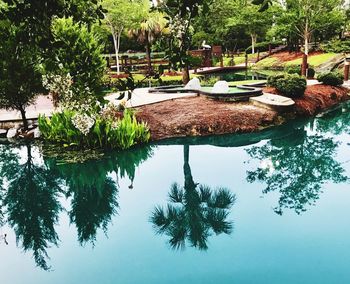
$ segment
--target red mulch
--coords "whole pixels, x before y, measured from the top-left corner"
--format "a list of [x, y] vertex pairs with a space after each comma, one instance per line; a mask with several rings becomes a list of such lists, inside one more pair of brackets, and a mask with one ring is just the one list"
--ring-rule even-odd
[[278, 117], [277, 112], [261, 108], [248, 103], [238, 103], [215, 101], [202, 96], [192, 97], [172, 100], [150, 105], [142, 106], [137, 109], [137, 118], [147, 122], [150, 128], [152, 140], [158, 140], [173, 137], [196, 136], [201, 136], [217, 134], [252, 132], [257, 131], [264, 127], [277, 123]]
[[[346, 101], [350, 99], [349, 92], [349, 90], [343, 87], [334, 87], [326, 85], [318, 84], [319, 85], [308, 86], [303, 97], [298, 99], [294, 99], [295, 103], [295, 111], [297, 115], [304, 116], [312, 116], [316, 114], [332, 107], [342, 102]], [[269, 87], [264, 89], [265, 92], [283, 95], [273, 88]]]

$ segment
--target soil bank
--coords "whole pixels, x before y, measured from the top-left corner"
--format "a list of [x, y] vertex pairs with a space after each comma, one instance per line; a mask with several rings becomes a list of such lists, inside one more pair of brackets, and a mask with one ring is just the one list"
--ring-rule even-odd
[[[153, 141], [169, 138], [191, 136], [201, 136], [216, 135], [234, 133], [243, 133], [256, 132], [265, 128], [281, 124], [287, 119], [292, 119], [298, 117], [314, 116], [318, 113], [322, 112], [350, 99], [349, 90], [343, 87], [334, 87], [323, 85], [316, 85], [312, 86], [308, 86], [304, 96], [295, 100], [295, 106], [287, 113], [281, 114], [274, 110], [270, 110], [254, 105], [249, 102], [225, 102], [213, 100], [203, 96], [184, 98], [167, 101], [155, 104], [142, 106], [137, 109], [137, 118], [148, 123]], [[270, 93], [279, 94], [274, 88], [267, 88], [263, 90]]]

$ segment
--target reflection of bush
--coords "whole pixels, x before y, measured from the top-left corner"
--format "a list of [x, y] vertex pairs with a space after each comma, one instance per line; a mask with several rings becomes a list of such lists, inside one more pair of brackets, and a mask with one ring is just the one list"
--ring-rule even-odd
[[[124, 152], [115, 152], [107, 156], [100, 152], [68, 152], [38, 144], [37, 150], [45, 149], [44, 163], [32, 156], [32, 144], [17, 147], [0, 145], [0, 225], [6, 222], [14, 229], [18, 243], [23, 247], [24, 251], [32, 251], [36, 264], [43, 269], [49, 269], [47, 248], [58, 244], [59, 239], [55, 230], [55, 226], [62, 208], [58, 199], [61, 194], [71, 199], [71, 208], [68, 212], [71, 222], [77, 226], [79, 243], [83, 244], [89, 241], [94, 242], [99, 227], [105, 232], [112, 217], [117, 211], [118, 207], [117, 195], [118, 189], [116, 182], [108, 175], [114, 172], [122, 177], [126, 175], [133, 179], [135, 174], [135, 170], [139, 165], [153, 154], [153, 150], [151, 146], [137, 148]], [[17, 153], [18, 149], [27, 151], [26, 160], [22, 163], [22, 156]], [[74, 159], [74, 155], [85, 155], [85, 159]]]
[[115, 152], [109, 155], [105, 155], [102, 159], [96, 160], [92, 159], [81, 163], [73, 163], [54, 165], [67, 186], [66, 197], [72, 197], [72, 208], [69, 213], [71, 222], [77, 226], [79, 242], [83, 243], [90, 241], [94, 242], [98, 228], [104, 229], [105, 233], [113, 215], [117, 212], [118, 204], [117, 200], [118, 188], [117, 184], [109, 175], [114, 172], [118, 176], [122, 178], [127, 175], [133, 182], [136, 168], [153, 154], [153, 150], [151, 146], [145, 146], [132, 149], [127, 151]]

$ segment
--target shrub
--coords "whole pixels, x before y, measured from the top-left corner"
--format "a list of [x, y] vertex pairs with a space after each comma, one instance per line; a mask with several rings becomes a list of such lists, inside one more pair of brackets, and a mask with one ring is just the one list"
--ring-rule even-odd
[[99, 94], [101, 90], [103, 74], [104, 74], [106, 62], [102, 56], [103, 46], [99, 41], [97, 36], [85, 25], [80, 23], [75, 23], [72, 18], [58, 18], [53, 21], [52, 28], [53, 40], [56, 47], [53, 51], [51, 58], [54, 58], [54, 61], [50, 62], [47, 67], [51, 73], [59, 73], [70, 74], [74, 83], [72, 86], [74, 90], [74, 96], [81, 97], [85, 97], [86, 90], [93, 95]]
[[[287, 65], [286, 67], [285, 65], [284, 71], [289, 74], [296, 74], [301, 75], [301, 66], [299, 65]], [[311, 65], [308, 69], [308, 78], [313, 78], [315, 75], [315, 71], [313, 67]]]
[[126, 149], [140, 143], [148, 142], [150, 135], [147, 124], [138, 122], [134, 114], [129, 110], [125, 110], [122, 118], [117, 118], [112, 115], [104, 113], [93, 115], [83, 114], [68, 110], [58, 113], [54, 113], [51, 118], [40, 116], [38, 120], [40, 130], [44, 139], [62, 144], [66, 146], [75, 146], [79, 148], [83, 148]]
[[280, 79], [284, 78], [285, 75], [283, 74], [279, 74], [277, 75], [273, 75], [268, 77], [267, 81], [267, 85], [271, 87], [276, 87], [277, 80]]
[[268, 85], [272, 87], [274, 87], [280, 92], [286, 96], [288, 97], [295, 98], [303, 96], [307, 85], [306, 80], [305, 78], [296, 74], [284, 74], [286, 75], [282, 75], [272, 76], [268, 78]]
[[322, 45], [321, 48], [323, 51], [331, 53], [345, 53], [350, 51], [350, 41], [349, 39], [345, 40], [342, 40], [336, 39]]
[[319, 75], [317, 78], [318, 81], [321, 82], [326, 85], [337, 86], [342, 85], [343, 83], [343, 75], [339, 73], [335, 72], [327, 72], [329, 73], [324, 73]]

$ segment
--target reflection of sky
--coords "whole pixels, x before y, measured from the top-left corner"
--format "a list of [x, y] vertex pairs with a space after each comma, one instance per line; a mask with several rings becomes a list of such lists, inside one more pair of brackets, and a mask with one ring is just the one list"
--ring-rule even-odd
[[[236, 283], [347, 283], [350, 279], [348, 264], [350, 260], [350, 227], [348, 223], [350, 192], [347, 184], [336, 185], [327, 183], [316, 205], [300, 216], [287, 210], [283, 216], [276, 215], [271, 208], [277, 204], [278, 192], [262, 196], [261, 192], [265, 185], [258, 183], [250, 184], [246, 182], [246, 171], [259, 166], [259, 161], [246, 162], [249, 158], [244, 147], [236, 148], [222, 148], [207, 146], [190, 146], [190, 163], [194, 180], [212, 187], [223, 186], [230, 188], [238, 196], [229, 218], [234, 221], [234, 230], [231, 236], [223, 235], [209, 238], [209, 251], [201, 252], [189, 247], [184, 251], [171, 251], [166, 244], [166, 237], [155, 235], [149, 217], [155, 205], [165, 205], [170, 185], [176, 181], [183, 185], [183, 146], [162, 146], [155, 150], [154, 156], [142, 164], [136, 174], [134, 189], [129, 189], [129, 180], [120, 180], [119, 200], [120, 208], [109, 229], [107, 238], [101, 231], [98, 235], [95, 248], [88, 244], [84, 248], [78, 245], [75, 225], [69, 225], [69, 221], [66, 213], [62, 213], [57, 231], [61, 239], [60, 248], [52, 248], [48, 250], [54, 272], [44, 272], [34, 266], [29, 252], [25, 254], [15, 247], [15, 240], [12, 230], [4, 229], [9, 235], [10, 246], [0, 245], [0, 254], [2, 258], [0, 269], [1, 283], [21, 284], [42, 283], [58, 284], [85, 283]], [[349, 145], [344, 145], [339, 148], [339, 159], [342, 160], [349, 156]], [[345, 163], [348, 175], [350, 165]]]

